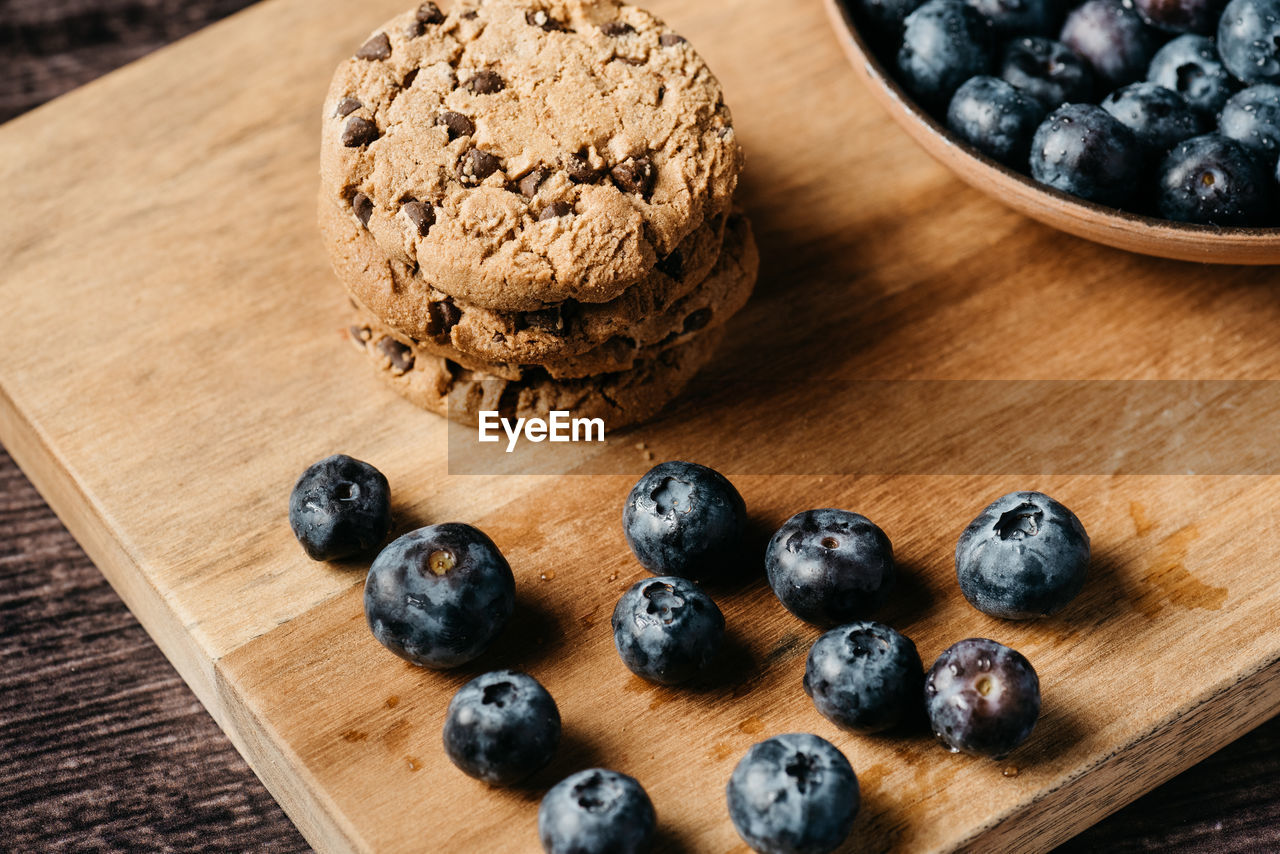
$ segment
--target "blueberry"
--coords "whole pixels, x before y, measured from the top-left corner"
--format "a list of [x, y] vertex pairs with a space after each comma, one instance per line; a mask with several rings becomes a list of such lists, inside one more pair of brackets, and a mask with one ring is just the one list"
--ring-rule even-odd
[[986, 73], [992, 66], [994, 55], [991, 27], [986, 18], [962, 0], [929, 0], [906, 17], [903, 38], [896, 60], [904, 86], [926, 105], [944, 107], [959, 86], [970, 77]]
[[983, 75], [974, 77], [962, 84], [953, 97], [947, 113], [947, 125], [959, 137], [985, 154], [1007, 165], [1021, 166], [1026, 163], [1032, 138], [1046, 111], [1040, 102], [1002, 79]]
[[1034, 98], [1047, 110], [1053, 110], [1065, 103], [1089, 101], [1093, 90], [1093, 76], [1090, 66], [1078, 55], [1060, 42], [1038, 37], [1014, 38], [1006, 45], [1001, 66], [1001, 77]]
[[483, 674], [462, 686], [449, 703], [443, 730], [444, 749], [451, 761], [466, 774], [495, 786], [510, 786], [525, 779], [548, 763], [554, 755], [561, 736], [561, 719], [553, 698], [537, 680], [526, 674], [509, 670], [500, 670]]
[[1149, 81], [1178, 92], [1191, 107], [1206, 117], [1216, 117], [1234, 90], [1236, 85], [1221, 60], [1213, 40], [1204, 36], [1189, 34], [1175, 38], [1159, 49], [1152, 59], [1147, 75]]
[[926, 676], [924, 693], [926, 712], [935, 735], [952, 751], [1001, 759], [1028, 738], [1039, 716], [1041, 702], [1038, 676], [1029, 661], [1015, 650], [989, 639], [976, 638], [959, 641], [941, 654]]
[[775, 532], [766, 549], [765, 564], [769, 584], [784, 606], [801, 619], [820, 625], [830, 626], [867, 616], [884, 603], [893, 584], [895, 574], [891, 542], [882, 530], [865, 517], [855, 513], [833, 509], [817, 509], [796, 514]]
[[1280, 83], [1280, 0], [1231, 0], [1224, 10], [1218, 24], [1218, 48], [1224, 64], [1234, 76], [1248, 84], [1265, 83]]
[[1219, 16], [1226, 0], [1133, 0], [1134, 7], [1145, 22], [1162, 30], [1178, 33], [1187, 33], [1212, 34], [1216, 27]]
[[623, 509], [623, 527], [627, 542], [641, 564], [653, 574], [704, 577], [722, 569], [736, 553], [746, 528], [746, 512], [744, 500], [730, 482], [713, 469], [693, 463], [673, 461], [659, 464], [646, 473], [631, 490]]
[[1243, 90], [1230, 98], [1222, 111], [1219, 121], [1219, 130], [1225, 136], [1235, 140], [1247, 148], [1270, 161], [1277, 159], [1280, 148], [1280, 86], [1269, 84], [1259, 84]]
[[997, 33], [1004, 36], [1021, 35], [1046, 35], [1053, 31], [1061, 20], [1062, 4], [1059, 0], [965, 0], [972, 6], [991, 21], [993, 27]]
[[370, 551], [382, 544], [391, 527], [390, 490], [387, 479], [374, 466], [339, 453], [314, 463], [298, 479], [290, 496], [289, 519], [294, 534], [310, 558], [322, 561], [338, 560]]
[[955, 551], [956, 573], [962, 593], [975, 608], [988, 615], [1006, 619], [1027, 619], [1053, 614], [1065, 607], [1083, 588], [1090, 556], [1090, 540], [1080, 520], [1067, 507], [1039, 492], [1014, 492], [1003, 496], [986, 507], [962, 532]]
[[726, 789], [729, 813], [735, 827], [746, 844], [761, 854], [827, 854], [840, 846], [849, 835], [860, 806], [860, 793], [857, 779], [846, 757], [831, 743], [815, 735], [798, 733], [780, 735], [752, 746], [735, 768]]
[[1161, 157], [1177, 143], [1196, 135], [1201, 132], [1201, 122], [1199, 117], [1179, 94], [1162, 86], [1147, 82], [1137, 82], [1117, 90], [1106, 97], [1100, 106], [1131, 130], [1149, 155]]
[[636, 854], [648, 850], [654, 833], [656, 818], [652, 802], [641, 785], [632, 777], [607, 769], [589, 769], [569, 776], [552, 787], [543, 798], [538, 813], [539, 836], [546, 854]]
[[1093, 201], [1118, 207], [1126, 203], [1135, 193], [1142, 167], [1142, 148], [1131, 131], [1100, 107], [1086, 104], [1067, 104], [1054, 111], [1038, 128], [1033, 138], [1030, 156], [1031, 175], [1038, 181], [1065, 192]]
[[855, 0], [854, 5], [872, 26], [878, 29], [887, 36], [892, 36], [895, 40], [900, 34], [906, 17], [921, 4], [922, 0]]
[[651, 681], [671, 685], [690, 680], [706, 668], [715, 657], [723, 639], [725, 622], [719, 607], [693, 581], [676, 576], [643, 579], [627, 590], [616, 604], [611, 621], [616, 648], [625, 665], [634, 673]]
[[491, 540], [480, 531], [466, 524], [450, 523], [420, 528], [393, 541], [374, 560], [367, 577], [364, 595], [366, 618], [375, 637], [391, 651], [417, 665], [440, 669], [461, 665], [478, 657], [504, 628], [514, 609], [515, 583], [510, 566]]
[[1218, 134], [1208, 134], [1182, 142], [1169, 153], [1161, 167], [1159, 207], [1162, 216], [1172, 220], [1223, 226], [1257, 226], [1267, 221], [1273, 196], [1267, 171], [1243, 144]]
[[909, 719], [918, 708], [923, 684], [923, 666], [913, 641], [885, 625], [869, 621], [860, 621], [828, 631], [815, 642], [808, 655], [803, 682], [804, 690], [822, 715], [841, 727], [866, 734], [887, 730]]
[[1096, 76], [1109, 90], [1141, 78], [1149, 63], [1155, 48], [1155, 40], [1138, 14], [1119, 0], [1087, 0], [1068, 14], [1059, 37], [1060, 41], [1081, 56], [1091, 67]]

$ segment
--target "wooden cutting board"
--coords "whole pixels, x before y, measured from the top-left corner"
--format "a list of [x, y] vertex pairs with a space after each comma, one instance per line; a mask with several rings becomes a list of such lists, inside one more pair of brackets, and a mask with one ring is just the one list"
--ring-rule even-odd
[[[657, 803], [664, 851], [743, 851], [724, 810], [723, 783], [749, 744], [781, 731], [812, 730], [842, 747], [860, 775], [865, 804], [847, 851], [1046, 850], [1280, 711], [1280, 551], [1274, 543], [1280, 483], [1274, 476], [1019, 474], [1019, 462], [949, 475], [823, 475], [823, 460], [797, 439], [797, 423], [821, 427], [850, 380], [1276, 379], [1280, 319], [1275, 270], [1202, 267], [1124, 255], [1052, 232], [965, 188], [913, 146], [854, 81], [817, 0], [786, 4], [755, 0], [651, 5], [701, 49], [722, 79], [750, 162], [741, 195], [755, 220], [765, 264], [756, 299], [735, 322], [704, 387], [732, 391], [688, 401], [663, 420], [610, 441], [630, 472], [593, 476], [449, 475], [444, 422], [414, 410], [377, 384], [343, 340], [342, 300], [313, 226], [320, 102], [332, 66], [405, 1], [271, 0], [0, 128], [0, 437], [310, 841], [321, 851], [536, 851], [535, 807], [545, 785], [591, 763], [637, 775]], [[694, 455], [733, 473], [761, 533], [808, 506], [846, 506], [874, 518], [893, 538], [904, 586], [883, 617], [914, 638], [927, 662], [960, 637], [990, 635], [1024, 651], [1042, 674], [1045, 713], [1031, 741], [1002, 764], [948, 755], [924, 736], [873, 740], [841, 733], [817, 715], [799, 688], [805, 653], [818, 632], [787, 616], [758, 578], [717, 590], [735, 650], [712, 685], [686, 692], [653, 687], [627, 674], [613, 652], [607, 619], [616, 596], [640, 575], [617, 525], [623, 495], [647, 462], [638, 442], [658, 459]], [[424, 673], [385, 653], [367, 633], [361, 607], [362, 565], [319, 565], [305, 559], [286, 526], [286, 494], [304, 465], [338, 449], [377, 463], [394, 484], [398, 528], [461, 519], [486, 529], [508, 556], [519, 579], [518, 615], [494, 651], [464, 673]], [[973, 611], [956, 592], [950, 560], [956, 534], [986, 501], [1013, 488], [1043, 488], [1077, 510], [1093, 536], [1096, 559], [1087, 592], [1058, 618], [1032, 624], [1003, 624]], [[529, 669], [557, 696], [566, 729], [561, 755], [529, 788], [495, 792], [453, 770], [438, 747], [445, 702], [466, 678], [497, 665]], [[1103, 455], [1087, 410], [1061, 418], [1082, 447]], [[923, 413], [932, 424], [964, 415], [942, 397]]]

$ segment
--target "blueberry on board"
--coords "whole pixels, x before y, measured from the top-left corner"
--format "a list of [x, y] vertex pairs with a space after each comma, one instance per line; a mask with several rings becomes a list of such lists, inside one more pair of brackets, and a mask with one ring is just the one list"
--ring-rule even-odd
[[1269, 84], [1259, 84], [1238, 92], [1229, 99], [1223, 109], [1219, 121], [1219, 130], [1222, 135], [1235, 140], [1269, 162], [1280, 156], [1280, 86]]
[[1145, 22], [1161, 30], [1177, 33], [1196, 33], [1208, 35], [1213, 33], [1217, 25], [1218, 19], [1226, 0], [1133, 0], [1133, 6]]
[[611, 621], [616, 649], [624, 663], [633, 673], [653, 682], [670, 685], [688, 681], [706, 669], [716, 656], [723, 639], [725, 623], [722, 613], [713, 600], [690, 580], [675, 575], [641, 580], [627, 590], [616, 604]]
[[722, 569], [741, 544], [747, 521], [745, 504], [739, 493], [725, 477], [708, 467], [689, 462], [671, 461], [656, 465], [636, 483], [627, 498], [623, 512], [623, 527], [627, 542], [641, 564], [653, 574], [704, 577]]
[[878, 29], [887, 36], [891, 36], [896, 39], [900, 34], [906, 17], [921, 4], [922, 0], [856, 0], [853, 4], [872, 26]]
[[511, 568], [494, 543], [478, 529], [459, 522], [419, 528], [393, 541], [373, 561], [366, 580], [364, 602], [367, 621], [375, 637], [391, 651], [413, 663], [435, 669], [452, 668], [477, 658], [499, 634], [514, 611], [515, 585]]
[[863, 515], [836, 509], [817, 509], [796, 514], [776, 531], [766, 548], [765, 563], [769, 584], [783, 605], [800, 619], [820, 625], [830, 626], [867, 616], [884, 603], [893, 584], [895, 573], [891, 543], [882, 530]]
[[989, 19], [996, 33], [1002, 36], [1025, 35], [1046, 35], [1054, 31], [1061, 20], [1062, 4], [1059, 0], [965, 0], [974, 8]]
[[561, 719], [553, 698], [537, 680], [526, 674], [509, 670], [499, 670], [483, 674], [462, 686], [449, 703], [443, 730], [444, 750], [453, 764], [470, 776], [495, 786], [510, 786], [525, 779], [548, 763], [554, 755], [561, 736]]
[[1039, 101], [1000, 78], [982, 75], [972, 78], [961, 85], [952, 98], [946, 117], [947, 126], [960, 138], [990, 157], [1007, 165], [1020, 167], [1026, 163], [1032, 138], [1046, 111]]
[[573, 774], [553, 786], [542, 799], [538, 813], [539, 836], [546, 854], [637, 854], [648, 850], [654, 834], [656, 819], [654, 807], [643, 787], [632, 777], [610, 770], [595, 768]]
[[1184, 141], [1169, 152], [1161, 167], [1159, 193], [1159, 211], [1165, 218], [1178, 221], [1225, 226], [1255, 226], [1264, 224], [1268, 219], [1274, 194], [1267, 170], [1241, 143], [1218, 134], [1209, 134]]
[[1029, 737], [1039, 716], [1041, 702], [1038, 676], [1029, 661], [1018, 652], [993, 640], [974, 638], [957, 642], [941, 654], [926, 676], [924, 692], [926, 711], [934, 734], [951, 751], [1002, 759]]
[[929, 0], [906, 17], [902, 43], [897, 56], [897, 64], [903, 85], [926, 106], [944, 107], [959, 86], [970, 77], [989, 72], [994, 59], [994, 48], [991, 27], [986, 18], [962, 0]]
[[1230, 0], [1219, 20], [1217, 33], [1219, 54], [1230, 73], [1247, 84], [1266, 83], [1280, 83], [1280, 0]]
[[820, 637], [809, 650], [802, 686], [821, 715], [843, 728], [866, 734], [882, 732], [907, 720], [918, 710], [923, 682], [923, 665], [913, 642], [888, 626], [870, 621], [859, 621], [830, 630]]
[[1105, 89], [1116, 88], [1141, 78], [1149, 63], [1155, 48], [1155, 40], [1138, 14], [1119, 0], [1087, 0], [1068, 14], [1059, 36], [1059, 40], [1082, 57], [1091, 67], [1097, 79], [1102, 82]]
[[860, 806], [859, 785], [853, 770], [845, 756], [831, 743], [815, 735], [796, 733], [780, 735], [753, 745], [735, 767], [726, 789], [729, 813], [737, 832], [753, 850], [762, 854], [827, 854], [840, 846], [849, 835]]
[[963, 530], [955, 551], [956, 574], [963, 595], [976, 609], [991, 616], [1007, 619], [1028, 619], [1053, 614], [1065, 607], [1080, 592], [1085, 581], [1090, 555], [1090, 539], [1075, 513], [1048, 496], [1037, 492], [1012, 492], [991, 503]]
[[1102, 102], [1101, 107], [1132, 131], [1148, 154], [1162, 158], [1175, 144], [1200, 133], [1202, 129], [1199, 116], [1178, 93], [1154, 83], [1139, 81], [1112, 92]]
[[1051, 113], [1039, 127], [1033, 138], [1030, 155], [1030, 169], [1033, 178], [1049, 186], [1094, 202], [1121, 207], [1134, 196], [1142, 169], [1142, 148], [1131, 131], [1099, 106], [1085, 104], [1066, 104]]
[[1060, 42], [1040, 37], [1025, 37], [1012, 39], [1005, 47], [1001, 64], [1001, 75], [1003, 79], [1034, 98], [1047, 110], [1053, 110], [1065, 103], [1088, 102], [1093, 90], [1093, 76], [1090, 66], [1078, 55]]
[[1220, 58], [1213, 40], [1205, 36], [1189, 34], [1173, 39], [1160, 48], [1153, 57], [1147, 73], [1147, 80], [1180, 93], [1191, 107], [1207, 118], [1216, 117], [1237, 86]]
[[390, 487], [385, 477], [374, 466], [339, 453], [319, 461], [307, 468], [297, 481], [290, 496], [289, 517], [292, 530], [309, 557], [319, 561], [338, 560], [370, 551], [382, 544], [391, 528]]

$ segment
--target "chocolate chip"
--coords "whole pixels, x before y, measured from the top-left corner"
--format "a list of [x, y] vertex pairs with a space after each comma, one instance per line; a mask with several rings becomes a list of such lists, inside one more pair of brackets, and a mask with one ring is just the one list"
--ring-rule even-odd
[[546, 171], [539, 169], [535, 169], [519, 180], [518, 187], [521, 194], [527, 197], [532, 198], [536, 193], [539, 188], [549, 175]]
[[420, 5], [415, 15], [416, 21], [425, 25], [433, 25], [443, 23], [446, 18], [435, 2], [427, 2]]
[[459, 176], [465, 184], [478, 184], [498, 170], [501, 164], [498, 158], [491, 154], [476, 148], [471, 148], [466, 151], [459, 160], [458, 168]]
[[359, 100], [350, 97], [346, 97], [339, 102], [335, 110], [335, 117], [345, 117], [364, 106]]
[[466, 20], [475, 20], [478, 16], [478, 10], [472, 9], [461, 13], [460, 18]]
[[559, 306], [553, 306], [546, 309], [522, 313], [516, 316], [515, 323], [516, 332], [526, 329], [533, 329], [543, 332], [559, 332], [565, 330], [565, 319]]
[[570, 179], [576, 183], [592, 183], [599, 177], [599, 170], [592, 167], [584, 151], [566, 158], [565, 166]]
[[375, 123], [365, 118], [353, 116], [345, 123], [341, 136], [341, 141], [344, 146], [350, 148], [361, 147], [369, 144], [379, 137], [379, 132]]
[[391, 55], [392, 51], [389, 38], [385, 32], [380, 32], [365, 43], [356, 53], [357, 58], [370, 61], [388, 59]]
[[495, 331], [492, 336], [492, 343], [503, 343], [506, 341], [506, 337], [503, 333], [499, 331]]
[[372, 200], [364, 193], [359, 192], [354, 195], [351, 202], [353, 210], [363, 225], [367, 226], [375, 209]]
[[475, 131], [475, 126], [471, 119], [460, 113], [449, 111], [437, 116], [436, 124], [446, 126], [450, 140], [465, 136], [472, 136]]
[[672, 32], [662, 33], [659, 40], [662, 47], [670, 47], [684, 43], [686, 39], [678, 34]]
[[656, 265], [657, 270], [678, 282], [682, 280], [684, 275], [684, 260], [682, 252], [677, 248], [665, 257], [658, 261]]
[[573, 207], [566, 203], [557, 201], [549, 204], [542, 208], [538, 216], [539, 221], [544, 221], [572, 214], [574, 211]]
[[527, 11], [525, 16], [526, 21], [529, 25], [538, 27], [546, 31], [560, 31], [564, 29], [563, 24], [550, 16], [545, 10], [537, 10], [535, 11]]
[[630, 158], [612, 168], [610, 175], [614, 184], [625, 193], [639, 195], [646, 199], [652, 194], [656, 178], [656, 169], [648, 156], [638, 158]]
[[635, 32], [634, 27], [627, 23], [619, 20], [615, 20], [603, 24], [600, 29], [604, 35], [611, 37], [621, 37]]
[[410, 347], [389, 337], [383, 337], [378, 341], [377, 348], [390, 360], [393, 371], [400, 373], [405, 373], [413, 368], [415, 360], [414, 355]]
[[402, 79], [401, 84], [401, 89], [407, 89], [411, 87], [419, 73], [420, 69], [416, 68], [412, 68]]
[[710, 308], [704, 307], [693, 312], [684, 319], [683, 330], [686, 333], [697, 331], [707, 326], [712, 316], [712, 312]]
[[733, 133], [733, 127], [728, 125], [727, 125], [720, 128], [717, 132], [718, 138], [726, 138]]
[[433, 302], [428, 304], [428, 333], [434, 337], [446, 336], [449, 332], [461, 319], [461, 312], [449, 298], [438, 302]]
[[464, 85], [467, 90], [477, 94], [493, 94], [505, 88], [505, 83], [501, 76], [492, 70], [482, 69], [474, 74]]
[[435, 213], [432, 207], [416, 200], [410, 200], [402, 205], [401, 210], [415, 227], [419, 236], [426, 236], [435, 221]]
[[368, 326], [352, 325], [348, 329], [348, 334], [357, 345], [364, 347], [371, 336], [371, 331]]

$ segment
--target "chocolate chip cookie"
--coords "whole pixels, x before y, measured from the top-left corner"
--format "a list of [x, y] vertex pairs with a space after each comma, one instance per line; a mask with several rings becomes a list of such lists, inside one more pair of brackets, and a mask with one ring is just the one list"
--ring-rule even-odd
[[383, 255], [411, 266], [440, 292], [477, 306], [505, 311], [533, 311], [568, 300], [591, 304], [615, 299], [675, 251], [698, 226], [728, 210], [743, 158], [717, 80], [687, 42], [646, 11], [606, 0], [462, 0], [446, 14], [432, 2], [391, 20], [338, 68], [325, 103], [321, 167], [324, 192], [380, 246]]
[[463, 367], [452, 360], [426, 353], [369, 317], [358, 314], [348, 332], [350, 339], [367, 356], [383, 380], [413, 404], [462, 423], [477, 424], [480, 411], [498, 411], [502, 417], [547, 417], [552, 410], [568, 410], [574, 417], [603, 418], [609, 431], [650, 418], [683, 390], [699, 369], [709, 361], [724, 331], [711, 329], [680, 344], [650, 349], [630, 370], [570, 380], [558, 380], [532, 370], [519, 380], [507, 380]]
[[553, 377], [562, 378], [626, 369], [643, 347], [670, 342], [702, 329], [717, 326], [740, 309], [751, 293], [758, 269], [758, 257], [748, 221], [741, 214], [732, 214], [724, 236], [697, 250], [699, 255], [718, 258], [712, 270], [693, 288], [674, 278], [676, 270], [657, 271], [610, 303], [586, 304], [567, 302], [532, 313], [499, 312], [474, 307], [433, 290], [402, 263], [383, 258], [365, 234], [325, 201], [321, 200], [321, 224], [334, 269], [355, 300], [370, 313], [429, 352], [509, 379], [519, 379], [522, 365], [541, 364]]

